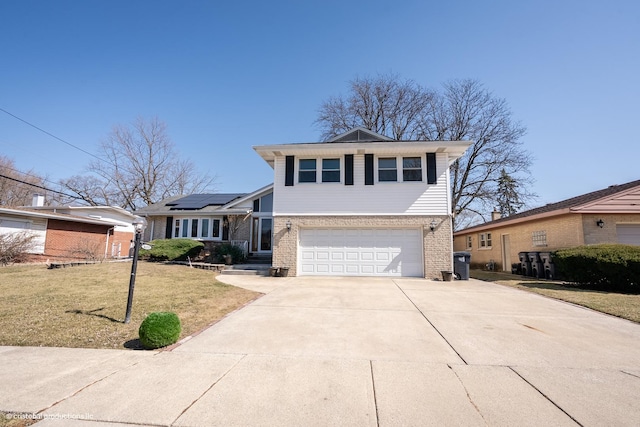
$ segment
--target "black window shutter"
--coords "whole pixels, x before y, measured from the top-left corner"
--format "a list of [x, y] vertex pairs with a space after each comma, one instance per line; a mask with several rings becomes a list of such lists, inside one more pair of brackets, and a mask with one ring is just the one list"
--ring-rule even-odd
[[286, 156], [285, 163], [285, 186], [293, 186], [294, 184], [294, 156]]
[[436, 153], [426, 153], [427, 165], [427, 184], [436, 184], [437, 182], [436, 158]]
[[223, 223], [222, 240], [225, 241], [229, 240], [229, 223], [228, 216], [223, 216]]
[[374, 185], [374, 155], [372, 154], [365, 154], [365, 185]]
[[166, 226], [165, 235], [165, 239], [170, 239], [172, 238], [173, 218], [172, 216], [168, 216], [166, 219]]
[[352, 154], [348, 154], [346, 155], [345, 156], [345, 185], [354, 185], [354, 172], [353, 168], [354, 164], [354, 155]]

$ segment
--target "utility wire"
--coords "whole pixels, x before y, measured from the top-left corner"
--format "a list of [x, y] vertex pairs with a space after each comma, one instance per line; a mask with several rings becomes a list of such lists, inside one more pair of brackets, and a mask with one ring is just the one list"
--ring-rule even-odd
[[26, 124], [31, 127], [36, 129], [57, 140], [88, 155], [89, 155], [103, 162], [111, 163], [106, 160], [83, 149], [60, 138], [25, 120], [1, 108], [0, 107], [0, 111], [1, 111], [10, 116]]
[[76, 196], [70, 195], [65, 193], [47, 188], [46, 187], [31, 183], [11, 177], [1, 174], [0, 173], [0, 178], [3, 178], [17, 182], [34, 187], [39, 188], [44, 190], [62, 195], [73, 198], [73, 199], [77, 200], [79, 198]]

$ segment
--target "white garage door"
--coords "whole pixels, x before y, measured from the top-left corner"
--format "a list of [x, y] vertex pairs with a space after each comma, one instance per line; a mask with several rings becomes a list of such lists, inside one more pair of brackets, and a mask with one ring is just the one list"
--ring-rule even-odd
[[640, 224], [617, 224], [616, 227], [618, 239], [618, 243], [625, 244], [636, 245], [640, 245]]
[[423, 264], [422, 233], [420, 229], [301, 229], [298, 253], [300, 275], [373, 276], [392, 276], [423, 277]]

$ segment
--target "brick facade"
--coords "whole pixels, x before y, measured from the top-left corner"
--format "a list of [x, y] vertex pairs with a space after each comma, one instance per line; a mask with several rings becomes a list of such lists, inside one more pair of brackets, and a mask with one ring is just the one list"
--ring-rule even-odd
[[103, 259], [104, 257], [107, 239], [107, 233], [111, 226], [105, 225], [100, 225], [49, 219], [47, 229], [45, 244], [45, 256], [63, 259]]
[[[550, 217], [509, 224], [499, 225], [457, 233], [454, 238], [454, 251], [471, 251], [471, 263], [475, 266], [482, 266], [493, 260], [497, 265], [498, 270], [510, 271], [511, 264], [519, 262], [518, 252], [532, 251], [541, 252], [590, 244], [611, 243], [617, 243], [616, 223], [635, 223], [640, 224], [640, 214], [582, 214], [570, 213]], [[492, 246], [488, 248], [479, 248], [479, 233], [492, 233]], [[533, 235], [539, 232], [544, 232], [546, 239], [546, 245], [535, 245]], [[503, 244], [508, 239], [509, 251], [503, 255]], [[472, 236], [472, 248], [467, 248], [467, 236]], [[595, 222], [601, 218], [604, 222], [604, 227], [600, 229]]]
[[[424, 278], [437, 279], [442, 277], [441, 270], [452, 270], [452, 231], [450, 217], [400, 216], [293, 216], [290, 217], [274, 217], [273, 256], [273, 266], [289, 266], [289, 275], [297, 276], [298, 234], [300, 228], [422, 228], [423, 238], [424, 270]], [[433, 219], [438, 224], [434, 231], [430, 231], [430, 224]], [[287, 220], [291, 222], [291, 230], [287, 231], [286, 224]]]

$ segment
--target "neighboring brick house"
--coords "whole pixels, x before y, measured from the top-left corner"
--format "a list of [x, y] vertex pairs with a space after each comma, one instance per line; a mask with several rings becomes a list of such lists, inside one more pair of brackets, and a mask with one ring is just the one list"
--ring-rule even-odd
[[396, 141], [362, 128], [356, 128], [327, 142], [256, 146], [255, 150], [274, 170], [273, 203], [273, 266], [288, 267], [291, 275], [320, 275], [401, 276], [439, 278], [442, 270], [452, 270], [452, 232], [449, 166], [467, 150], [472, 142], [456, 141]]
[[[31, 259], [44, 261], [48, 259], [52, 261], [79, 259], [99, 259], [128, 256], [130, 243], [133, 236], [133, 227], [130, 232], [120, 231], [116, 232], [117, 227], [127, 227], [121, 221], [94, 217], [55, 212], [56, 208], [39, 209], [32, 207], [20, 208], [0, 208], [0, 234], [13, 233], [28, 233], [35, 236], [32, 248], [28, 251]], [[112, 251], [115, 246], [122, 249], [115, 255]], [[134, 215], [129, 214], [132, 220]]]
[[511, 271], [512, 265], [519, 263], [519, 252], [545, 252], [563, 248], [603, 243], [618, 243], [640, 245], [640, 180], [620, 185], [614, 185], [604, 189], [540, 207], [454, 232], [454, 251], [470, 251], [472, 265], [484, 265], [493, 262], [497, 269], [504, 271]]

